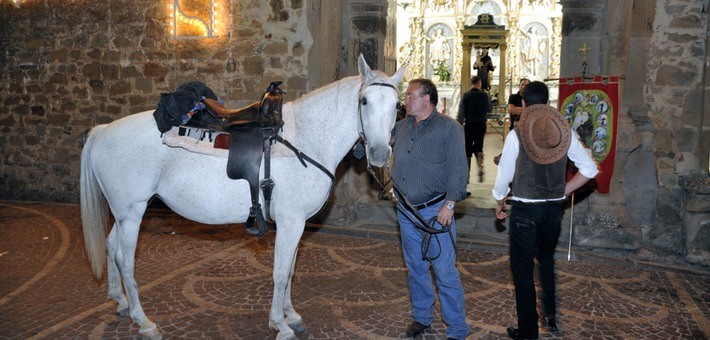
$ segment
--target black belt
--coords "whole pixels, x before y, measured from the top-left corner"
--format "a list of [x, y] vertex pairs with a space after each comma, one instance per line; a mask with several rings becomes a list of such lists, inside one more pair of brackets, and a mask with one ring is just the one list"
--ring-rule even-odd
[[441, 202], [445, 198], [445, 194], [442, 194], [424, 203], [413, 206], [418, 210], [419, 210], [432, 206], [437, 203]]

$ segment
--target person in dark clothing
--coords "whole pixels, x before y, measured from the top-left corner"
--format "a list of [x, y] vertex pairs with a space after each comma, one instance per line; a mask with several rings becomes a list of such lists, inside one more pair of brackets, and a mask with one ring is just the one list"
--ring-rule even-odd
[[487, 93], [481, 89], [482, 83], [482, 79], [478, 76], [473, 76], [471, 80], [472, 87], [469, 91], [465, 93], [460, 103], [457, 120], [464, 126], [465, 136], [466, 155], [468, 160], [469, 174], [471, 169], [471, 161], [474, 154], [476, 158], [478, 169], [479, 182], [482, 182], [484, 174], [483, 167], [483, 158], [484, 160], [483, 147], [484, 139], [487, 128], [487, 114], [492, 111], [491, 99]]
[[519, 83], [519, 88], [518, 92], [509, 96], [508, 101], [508, 113], [509, 111], [511, 121], [510, 130], [513, 130], [516, 122], [520, 120], [520, 116], [523, 111], [523, 106], [522, 101], [525, 88], [530, 82], [528, 78], [522, 78]]
[[490, 72], [494, 71], [495, 67], [492, 62], [491, 58], [488, 54], [488, 48], [484, 48], [478, 55], [478, 60], [474, 63], [474, 67], [477, 71], [477, 75], [481, 78], [482, 84], [481, 88], [486, 91], [489, 91], [491, 87], [490, 80]]
[[[537, 258], [544, 324], [549, 331], [558, 332], [557, 318], [555, 270], [554, 255], [559, 236], [566, 198], [599, 172], [596, 165], [564, 117], [555, 108], [548, 105], [549, 89], [543, 82], [535, 81], [526, 87], [523, 97], [524, 111], [518, 125], [506, 137], [495, 183], [492, 193], [497, 202], [496, 216], [500, 221], [507, 217], [505, 201], [513, 184], [514, 188], [509, 225], [510, 265], [514, 284], [518, 327], [507, 327], [507, 333], [513, 339], [537, 339], [539, 334], [534, 274], [535, 260]], [[569, 159], [580, 171], [567, 182], [566, 171]]]

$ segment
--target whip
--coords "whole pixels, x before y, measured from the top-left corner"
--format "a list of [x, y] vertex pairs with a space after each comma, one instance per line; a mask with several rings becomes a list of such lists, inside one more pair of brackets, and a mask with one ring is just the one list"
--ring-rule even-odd
[[571, 247], [572, 243], [573, 225], [574, 205], [574, 193], [573, 191], [571, 198], [571, 207], [570, 226], [569, 239], [568, 248], [568, 252], [567, 261], [571, 261]]

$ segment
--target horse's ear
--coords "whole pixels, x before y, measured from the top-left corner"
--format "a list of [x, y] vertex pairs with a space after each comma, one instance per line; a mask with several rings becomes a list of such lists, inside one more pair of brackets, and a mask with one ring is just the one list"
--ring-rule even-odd
[[404, 65], [400, 67], [391, 78], [392, 81], [396, 84], [400, 84], [402, 81], [407, 68], [407, 65]]
[[358, 60], [358, 64], [359, 74], [364, 78], [365, 82], [374, 76], [372, 71], [367, 63], [364, 58], [363, 54], [360, 54]]

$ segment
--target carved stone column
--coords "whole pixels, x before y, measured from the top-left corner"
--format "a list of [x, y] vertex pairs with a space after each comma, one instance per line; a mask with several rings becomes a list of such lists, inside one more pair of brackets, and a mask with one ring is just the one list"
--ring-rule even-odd
[[516, 15], [512, 15], [507, 18], [510, 32], [507, 40], [509, 45], [508, 52], [505, 59], [508, 61], [508, 71], [507, 73], [511, 79], [510, 88], [512, 94], [512, 87], [517, 85], [520, 78], [519, 65], [518, 61], [519, 57], [518, 42], [520, 38], [519, 21], [519, 17]]
[[385, 38], [384, 53], [385, 64], [383, 68], [381, 68], [385, 73], [390, 75], [394, 73], [398, 67], [396, 58], [397, 54], [396, 49], [396, 24], [397, 0], [387, 0], [388, 5], [387, 12], [387, 26]]
[[548, 68], [550, 71], [548, 75], [549, 78], [560, 78], [560, 56], [562, 41], [561, 43], [562, 18], [552, 18], [551, 51], [550, 49], [551, 56], [550, 60], [550, 64]]
[[371, 69], [384, 69], [385, 49], [385, 44], [387, 29], [387, 10], [388, 4], [387, 0], [353, 0], [348, 3], [349, 22], [347, 58], [348, 62], [348, 74], [352, 75], [357, 74], [357, 62], [359, 56], [362, 52]]
[[420, 16], [413, 18], [410, 26], [412, 37], [411, 36], [413, 52], [410, 65], [407, 71], [408, 79], [412, 79], [422, 77], [424, 76], [426, 70], [425, 57], [425, 52], [426, 40], [425, 40], [423, 24], [424, 24], [423, 18]]
[[460, 78], [461, 85], [461, 95], [467, 92], [470, 87], [471, 71], [471, 52], [473, 47], [473, 43], [469, 42], [462, 42], [462, 51], [463, 53], [461, 69], [461, 80]]
[[[461, 31], [464, 27], [465, 23], [465, 16], [457, 16], [456, 19], [456, 30], [455, 34], [456, 38], [455, 48], [455, 52], [454, 52], [456, 56], [462, 56], [464, 52], [462, 46], [463, 39], [462, 38]], [[461, 72], [463, 60], [462, 58], [456, 58], [455, 63], [452, 67], [453, 74], [452, 75], [451, 81], [460, 83], [463, 78]]]

